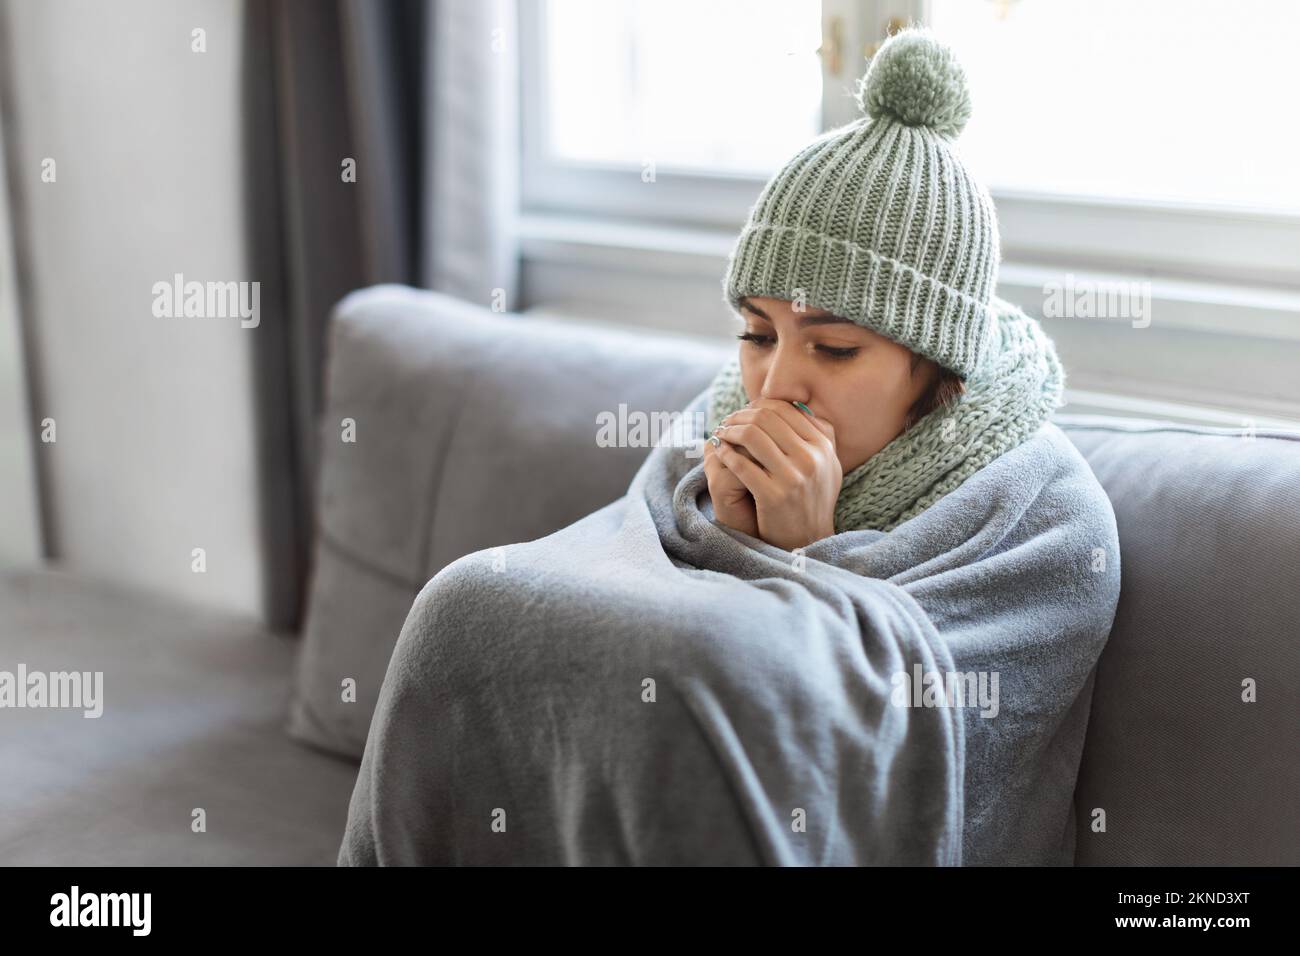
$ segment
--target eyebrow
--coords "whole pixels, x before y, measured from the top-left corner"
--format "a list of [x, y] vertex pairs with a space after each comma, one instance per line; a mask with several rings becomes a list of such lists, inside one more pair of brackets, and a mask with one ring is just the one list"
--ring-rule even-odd
[[[798, 322], [801, 327], [816, 325], [839, 324], [843, 323], [856, 324], [850, 319], [823, 312], [801, 315]], [[771, 317], [761, 309], [749, 301], [748, 297], [743, 297], [739, 303], [741, 308], [752, 312], [772, 323]]]

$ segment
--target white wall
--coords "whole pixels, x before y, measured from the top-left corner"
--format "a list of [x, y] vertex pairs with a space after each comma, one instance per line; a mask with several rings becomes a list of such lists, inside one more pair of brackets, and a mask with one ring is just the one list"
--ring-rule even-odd
[[[30, 292], [28, 324], [37, 358], [33, 372], [39, 404], [32, 417], [56, 419], [57, 443], [37, 446], [52, 525], [48, 545], [55, 558], [84, 572], [259, 616], [264, 576], [258, 540], [253, 355], [261, 329], [241, 329], [238, 319], [153, 317], [153, 284], [178, 272], [200, 281], [252, 281], [246, 247], [247, 213], [242, 197], [240, 71], [244, 3], [164, 0], [106, 3], [93, 0], [7, 0], [16, 166], [21, 205], [18, 221]], [[191, 29], [206, 29], [207, 53], [191, 53]], [[191, 571], [191, 549], [206, 548], [207, 573]], [[57, 161], [57, 183], [41, 183], [42, 159]]]

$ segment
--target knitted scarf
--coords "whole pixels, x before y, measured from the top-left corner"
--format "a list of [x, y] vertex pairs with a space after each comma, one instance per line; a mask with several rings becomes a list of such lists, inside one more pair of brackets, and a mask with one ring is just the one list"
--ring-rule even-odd
[[[936, 408], [856, 468], [844, 475], [834, 515], [835, 532], [868, 529], [889, 531], [918, 514], [961, 485], [970, 475], [1033, 435], [1063, 402], [1064, 372], [1053, 345], [1037, 321], [1003, 299], [994, 297], [990, 303], [997, 313], [989, 358], [978, 372], [966, 379], [966, 391], [950, 406]], [[707, 436], [724, 416], [744, 406], [746, 399], [737, 356], [724, 365], [710, 386]]]

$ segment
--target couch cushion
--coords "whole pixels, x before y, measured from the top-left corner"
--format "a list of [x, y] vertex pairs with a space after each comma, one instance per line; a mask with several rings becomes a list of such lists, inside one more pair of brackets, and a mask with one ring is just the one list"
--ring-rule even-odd
[[[317, 542], [289, 731], [298, 738], [359, 760], [391, 652], [415, 594], [441, 568], [467, 553], [545, 536], [622, 496], [649, 447], [603, 447], [597, 440], [597, 414], [604, 412], [678, 412], [705, 387], [730, 353], [723, 345], [495, 312], [445, 295], [401, 286], [380, 286], [353, 293], [338, 304], [332, 318], [322, 442]], [[344, 700], [343, 681], [356, 680], [356, 701]], [[354, 441], [344, 442], [343, 420], [355, 422]]]
[[[12, 865], [334, 865], [357, 768], [352, 763], [299, 745], [282, 732], [296, 641], [266, 632], [248, 621], [91, 582], [55, 569], [0, 574], [0, 671], [103, 671], [102, 716], [88, 719], [80, 709], [0, 709], [0, 861]], [[206, 833], [191, 832], [192, 809], [206, 811]]]
[[[1300, 864], [1300, 820], [1295, 795], [1300, 784], [1300, 761], [1296, 746], [1300, 664], [1300, 433], [1260, 430], [1251, 440], [1240, 431], [1091, 416], [1058, 415], [1057, 421], [1084, 454], [1114, 504], [1121, 549], [1121, 594], [1111, 635], [1098, 665], [1091, 715], [1076, 795], [1078, 864]], [[1244, 680], [1257, 684], [1257, 702], [1242, 702]], [[1105, 810], [1105, 832], [1094, 832], [1091, 824], [1095, 809]]]

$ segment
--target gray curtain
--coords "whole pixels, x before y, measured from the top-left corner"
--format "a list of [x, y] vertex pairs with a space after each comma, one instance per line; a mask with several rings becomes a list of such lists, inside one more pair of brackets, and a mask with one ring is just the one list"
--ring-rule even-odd
[[[256, 212], [252, 248], [261, 273], [263, 314], [274, 320], [254, 345], [263, 434], [258, 437], [265, 478], [261, 505], [264, 543], [275, 570], [267, 584], [268, 617], [277, 627], [294, 628], [299, 622], [313, 534], [315, 483], [320, 453], [317, 417], [321, 410], [328, 313], [348, 291], [383, 281], [422, 285], [424, 144], [422, 93], [427, 67], [427, 0], [271, 0], [246, 4], [248, 201]], [[343, 163], [355, 160], [355, 183], [343, 180]]]
[[[318, 430], [330, 308], [349, 291], [377, 283], [396, 282], [434, 289], [488, 306], [502, 299], [515, 309], [520, 270], [514, 222], [518, 204], [518, 53], [514, 0], [267, 0], [246, 4], [248, 201], [256, 212], [252, 247], [262, 275], [262, 314], [281, 318], [255, 345], [262, 433], [259, 438], [265, 477], [261, 506], [266, 550], [275, 571], [267, 583], [267, 618], [280, 627], [299, 625], [313, 537], [320, 435], [337, 434], [337, 422]], [[343, 181], [342, 162], [355, 159], [356, 182]]]

